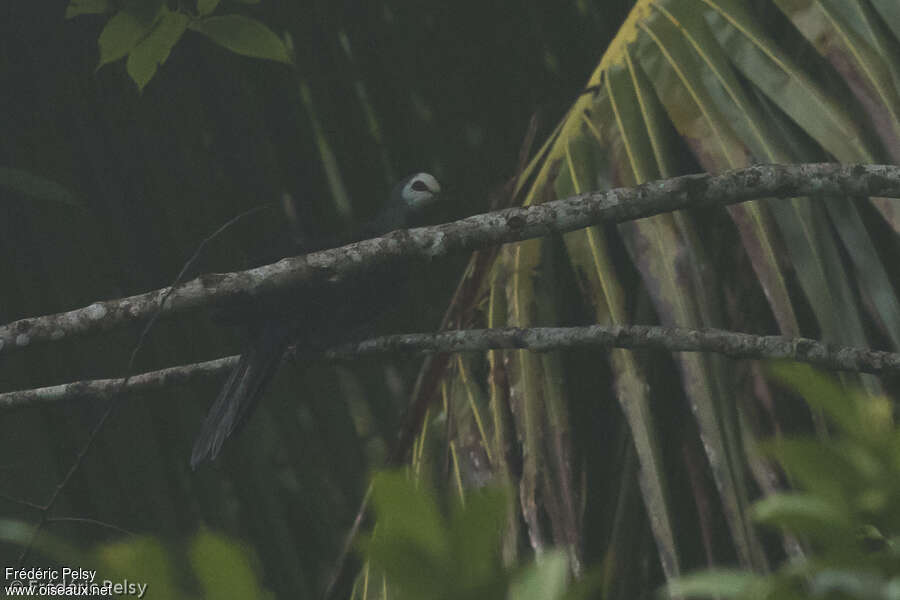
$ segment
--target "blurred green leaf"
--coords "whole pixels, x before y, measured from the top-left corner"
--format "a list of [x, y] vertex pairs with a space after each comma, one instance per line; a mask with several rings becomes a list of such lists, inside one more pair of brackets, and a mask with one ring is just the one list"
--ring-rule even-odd
[[856, 393], [845, 391], [836, 380], [817, 371], [808, 365], [783, 361], [769, 363], [769, 371], [774, 378], [801, 396], [812, 408], [821, 410], [839, 427], [845, 432], [857, 435], [866, 435], [867, 429], [860, 416], [857, 406], [860, 401]]
[[[373, 533], [361, 544], [367, 560], [376, 573], [385, 576], [391, 597], [414, 598], [502, 598], [509, 585], [509, 573], [502, 563], [500, 555], [502, 533], [507, 522], [508, 492], [500, 488], [486, 488], [468, 493], [462, 502], [453, 494], [448, 519], [443, 516], [434, 492], [421, 481], [411, 481], [404, 472], [382, 472], [374, 478], [372, 497], [377, 519]], [[528, 576], [521, 585], [534, 583], [543, 590], [565, 589], [568, 569], [566, 558], [562, 558], [562, 576], [556, 559], [549, 555], [549, 566], [542, 566], [536, 571], [523, 570], [518, 577]]]
[[511, 582], [508, 598], [512, 600], [556, 600], [564, 597], [568, 586], [569, 574], [569, 567], [567, 557], [563, 551], [558, 550], [542, 555], [532, 564], [522, 569], [516, 574]]
[[206, 16], [212, 13], [217, 7], [220, 1], [221, 0], [198, 0], [197, 5], [197, 9], [200, 16]]
[[846, 449], [839, 446], [822, 444], [814, 439], [779, 439], [762, 447], [777, 459], [792, 480], [803, 489], [837, 501], [846, 501], [843, 490], [859, 488], [863, 485], [864, 480], [857, 467], [848, 455]]
[[66, 9], [65, 18], [69, 19], [82, 14], [101, 14], [112, 11], [114, 7], [111, 0], [71, 0]]
[[200, 583], [204, 597], [226, 600], [260, 599], [271, 598], [272, 594], [263, 588], [257, 577], [252, 564], [250, 551], [236, 541], [202, 529], [193, 540], [190, 550], [190, 560], [196, 577]]
[[214, 42], [231, 51], [245, 56], [270, 60], [290, 64], [291, 60], [287, 49], [282, 40], [267, 27], [258, 21], [239, 15], [226, 15], [206, 18], [191, 22], [190, 28], [208, 37]]
[[364, 546], [366, 554], [371, 565], [378, 573], [382, 573], [392, 585], [393, 595], [404, 598], [436, 598], [457, 596], [464, 582], [455, 578], [447, 562], [429, 553], [423, 551], [422, 547], [414, 543], [408, 538], [394, 536], [386, 537], [376, 532]]
[[409, 540], [411, 544], [419, 546], [421, 550], [443, 559], [447, 557], [450, 549], [449, 545], [447, 525], [438, 508], [433, 491], [423, 482], [412, 481], [403, 471], [381, 472], [375, 476], [373, 483], [373, 506], [378, 517], [378, 528], [374, 535], [375, 539], [386, 539], [393, 538]]
[[437, 587], [455, 586], [458, 582], [454, 579], [451, 564], [452, 557], [447, 526], [438, 508], [432, 491], [426, 488], [424, 483], [411, 481], [403, 471], [377, 473], [373, 481], [372, 502], [377, 518], [376, 530], [367, 538], [361, 539], [361, 546], [367, 559], [376, 570], [383, 573], [400, 592], [411, 597], [432, 597], [433, 590]]
[[[810, 542], [807, 557], [794, 557], [767, 579], [768, 591], [757, 590], [739, 595], [749, 598], [853, 598], [868, 600], [892, 598], [900, 589], [895, 583], [900, 575], [900, 562], [892, 543], [900, 526], [900, 464], [897, 460], [898, 432], [887, 425], [891, 420], [882, 398], [867, 398], [857, 391], [840, 389], [832, 378], [808, 369], [780, 363], [772, 372], [801, 392], [811, 406], [823, 407], [829, 416], [836, 416], [842, 427], [833, 437], [816, 440], [804, 438], [780, 439], [765, 445], [766, 450], [776, 458], [802, 492], [776, 493], [756, 502], [752, 513], [758, 521], [779, 527]], [[716, 572], [703, 573], [713, 590], [718, 583]], [[847, 413], [846, 406], [862, 407], [861, 412]], [[682, 595], [682, 590], [670, 588], [670, 593]]]
[[95, 551], [100, 563], [98, 578], [119, 582], [126, 580], [140, 585], [147, 584], [152, 597], [171, 598], [178, 598], [182, 597], [177, 585], [171, 552], [155, 537], [141, 536], [100, 545]]
[[832, 598], [836, 595], [867, 599], [882, 599], [886, 600], [900, 598], [900, 588], [897, 584], [899, 580], [895, 578], [892, 582], [873, 573], [833, 569], [829, 569], [815, 574], [811, 579], [811, 592], [812, 596]]
[[451, 517], [449, 530], [460, 573], [472, 582], [487, 581], [502, 570], [498, 542], [501, 538], [506, 520], [509, 494], [502, 489], [491, 487], [473, 491], [466, 495], [465, 505], [459, 502], [455, 503]]
[[0, 186], [22, 194], [35, 199], [61, 203], [81, 208], [85, 208], [68, 189], [55, 182], [23, 170], [9, 167], [0, 167]]
[[[760, 590], [764, 587], [765, 581], [763, 577], [749, 572], [729, 570], [709, 570], [679, 577], [668, 584], [665, 589], [669, 597], [677, 598], [682, 597], [697, 597], [732, 598], [742, 596], [750, 596], [751, 592]], [[764, 598], [760, 594], [758, 598]]]
[[84, 557], [83, 553], [76, 547], [63, 540], [44, 531], [33, 540], [34, 524], [12, 519], [0, 519], [0, 541], [23, 548], [30, 545], [33, 551], [53, 560], [66, 563], [80, 563]]
[[848, 507], [813, 494], [799, 493], [783, 493], [764, 498], [754, 505], [751, 512], [757, 521], [784, 528], [794, 533], [807, 535], [815, 539], [831, 541], [851, 536], [854, 528], [849, 515]]

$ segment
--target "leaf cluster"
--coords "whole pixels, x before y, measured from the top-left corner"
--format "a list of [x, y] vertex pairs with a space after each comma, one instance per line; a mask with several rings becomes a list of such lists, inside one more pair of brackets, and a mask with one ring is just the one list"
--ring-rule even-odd
[[833, 427], [833, 435], [825, 440], [797, 436], [769, 442], [764, 448], [780, 464], [797, 490], [775, 494], [755, 503], [753, 518], [763, 524], [781, 529], [806, 541], [805, 555], [786, 562], [773, 575], [758, 575], [747, 572], [713, 570], [681, 578], [668, 586], [669, 595], [683, 597], [776, 598], [847, 598], [872, 600], [900, 598], [900, 430], [892, 424], [892, 404], [889, 399], [843, 389], [838, 382], [807, 367], [781, 365], [773, 367], [772, 372], [783, 384], [805, 398], [810, 407], [823, 413]]
[[[184, 6], [179, 2], [176, 8], [170, 8], [164, 0], [127, 0], [120, 6], [112, 0], [71, 0], [66, 11], [66, 19], [88, 14], [112, 14], [100, 34], [98, 41], [100, 58], [97, 68], [126, 57], [127, 72], [141, 92], [169, 56], [173, 48], [189, 29], [202, 34], [215, 43], [237, 54], [291, 64], [292, 60], [287, 45], [267, 27], [257, 20], [238, 14], [213, 14], [219, 6], [221, 0], [198, 0], [193, 7]], [[260, 0], [234, 0], [240, 4], [256, 4]]]
[[565, 553], [558, 551], [546, 553], [531, 565], [509, 568], [504, 566], [500, 557], [501, 537], [507, 518], [508, 497], [504, 488], [486, 488], [468, 493], [465, 498], [452, 501], [448, 511], [443, 511], [435, 494], [424, 482], [411, 480], [402, 470], [378, 473], [373, 483], [372, 499], [377, 521], [376, 529], [359, 544], [368, 565], [356, 586], [354, 597], [371, 597], [371, 592], [362, 588], [387, 586], [390, 598], [440, 599], [537, 598], [545, 599], [570, 598], [577, 591], [569, 586], [569, 566]]

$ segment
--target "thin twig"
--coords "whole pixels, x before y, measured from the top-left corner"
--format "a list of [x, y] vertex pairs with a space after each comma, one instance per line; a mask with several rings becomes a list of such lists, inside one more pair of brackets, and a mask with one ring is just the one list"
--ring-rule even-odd
[[44, 509], [43, 505], [36, 503], [23, 499], [8, 495], [4, 493], [0, 493], [0, 500], [14, 504], [19, 505], [23, 507], [39, 511]]
[[136, 536], [135, 532], [129, 530], [114, 524], [90, 518], [78, 517], [53, 517], [46, 520], [46, 524], [57, 523], [77, 523], [88, 524], [125, 534], [131, 536]]
[[[350, 360], [360, 356], [401, 353], [438, 354], [506, 349], [524, 349], [538, 352], [583, 348], [601, 348], [652, 349], [676, 352], [711, 352], [735, 358], [767, 360], [786, 359], [809, 363], [826, 369], [874, 374], [900, 371], [900, 354], [857, 347], [837, 346], [810, 339], [755, 335], [718, 329], [696, 329], [634, 325], [592, 325], [576, 327], [503, 328], [443, 331], [435, 333], [394, 334], [341, 345], [324, 352], [321, 357], [328, 360]], [[0, 394], [0, 410], [57, 402], [69, 402], [93, 397], [108, 398], [124, 391], [134, 393], [161, 389], [203, 377], [211, 377], [228, 372], [238, 360], [237, 355], [134, 375], [125, 379], [86, 380], [56, 386], [9, 392]]]

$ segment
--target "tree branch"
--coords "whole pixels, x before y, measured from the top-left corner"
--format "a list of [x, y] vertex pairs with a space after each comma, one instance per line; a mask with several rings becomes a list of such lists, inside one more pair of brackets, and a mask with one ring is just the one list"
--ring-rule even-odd
[[[342, 360], [367, 355], [412, 352], [421, 354], [478, 351], [493, 349], [527, 349], [535, 352], [577, 348], [607, 348], [652, 349], [679, 352], [714, 352], [734, 358], [757, 359], [787, 359], [805, 362], [831, 370], [873, 373], [900, 371], [900, 354], [855, 347], [840, 347], [805, 338], [790, 338], [779, 336], [761, 336], [716, 329], [698, 330], [652, 326], [610, 326], [593, 325], [577, 327], [541, 327], [528, 329], [510, 328], [446, 331], [437, 333], [389, 335], [339, 346], [324, 353], [325, 359]], [[41, 404], [90, 398], [109, 398], [123, 390], [133, 393], [156, 390], [195, 379], [219, 375], [232, 369], [239, 357], [231, 356], [214, 360], [164, 369], [133, 376], [122, 389], [122, 379], [91, 380], [0, 394], [0, 411]]]
[[[374, 266], [405, 259], [431, 259], [454, 253], [575, 230], [600, 223], [629, 221], [689, 207], [719, 206], [768, 197], [779, 198], [822, 195], [900, 197], [900, 166], [807, 164], [803, 165], [761, 165], [714, 175], [706, 174], [688, 175], [626, 188], [586, 193], [533, 206], [513, 208], [477, 215], [441, 225], [392, 232], [384, 236], [336, 248], [291, 258], [245, 271], [200, 276], [173, 289], [161, 314], [165, 316], [207, 306], [240, 303], [297, 288], [338, 283]], [[135, 320], [149, 320], [170, 288], [165, 288], [129, 297], [97, 302], [76, 310], [15, 321], [0, 328], [0, 354], [12, 352], [29, 345], [98, 333]]]

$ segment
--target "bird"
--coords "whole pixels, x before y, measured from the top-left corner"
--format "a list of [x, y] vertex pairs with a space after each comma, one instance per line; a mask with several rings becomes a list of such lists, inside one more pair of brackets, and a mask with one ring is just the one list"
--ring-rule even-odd
[[[369, 273], [341, 288], [323, 292], [324, 297], [297, 300], [290, 312], [280, 311], [271, 318], [262, 320], [206, 415], [194, 444], [190, 459], [191, 468], [195, 469], [206, 460], [216, 460], [225, 442], [245, 424], [279, 365], [285, 352], [292, 343], [302, 344], [340, 343], [386, 305], [374, 301], [369, 289], [385, 274], [383, 270]], [[358, 228], [344, 243], [375, 237], [418, 224], [426, 210], [440, 195], [441, 187], [434, 176], [424, 171], [406, 177], [393, 187], [389, 200], [372, 220]], [[323, 247], [322, 243], [314, 244], [307, 240], [301, 250], [307, 252]], [[329, 242], [324, 247], [337, 245]]]

